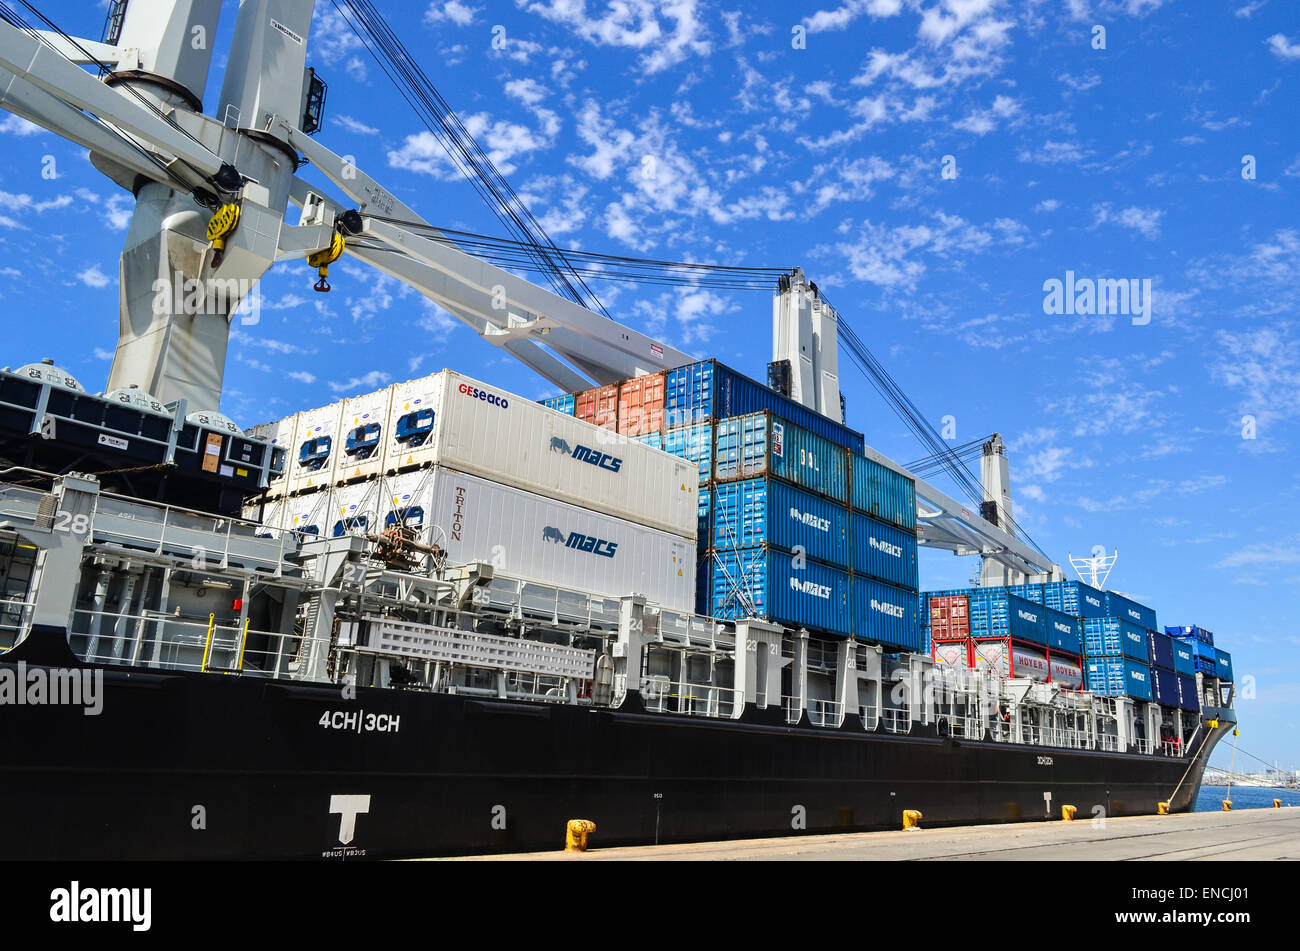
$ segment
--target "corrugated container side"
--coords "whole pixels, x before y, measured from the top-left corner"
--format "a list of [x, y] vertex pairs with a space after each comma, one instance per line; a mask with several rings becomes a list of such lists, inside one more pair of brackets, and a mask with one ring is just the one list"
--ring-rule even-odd
[[1085, 647], [1088, 656], [1113, 657], [1121, 655], [1146, 663], [1149, 659], [1148, 631], [1121, 618], [1083, 619]]
[[712, 423], [699, 423], [693, 425], [666, 430], [664, 436], [664, 449], [671, 454], [687, 460], [699, 468], [699, 482], [703, 484], [712, 481], [714, 452], [714, 427]]
[[1195, 651], [1191, 646], [1178, 639], [1171, 639], [1171, 644], [1173, 659], [1173, 668], [1178, 674], [1192, 675], [1196, 674]]
[[1233, 676], [1231, 656], [1228, 652], [1215, 648], [1216, 657], [1215, 672], [1216, 677], [1221, 680], [1227, 682], [1233, 682]]
[[837, 501], [845, 502], [847, 497], [846, 457], [842, 447], [790, 423], [780, 420], [766, 412], [723, 420], [715, 426], [716, 442], [714, 478], [721, 482], [770, 475], [781, 478]]
[[448, 380], [437, 416], [434, 438], [437, 464], [676, 534], [694, 541], [698, 524], [698, 480], [692, 466], [684, 460], [514, 396], [448, 371]]
[[1034, 644], [1045, 645], [1047, 637], [1045, 614], [1043, 607], [1010, 594], [1004, 588], [976, 589], [970, 593], [970, 613], [972, 637], [1011, 637]]
[[662, 433], [656, 432], [637, 435], [627, 437], [634, 441], [662, 451], [664, 448], [664, 438]]
[[1183, 709], [1198, 711], [1202, 708], [1194, 674], [1178, 673], [1180, 705]]
[[700, 486], [699, 491], [697, 513], [697, 547], [701, 552], [711, 548], [714, 531], [714, 522], [713, 517], [715, 490], [709, 486]]
[[715, 551], [712, 569], [713, 581], [712, 616], [727, 619], [755, 617], [832, 634], [849, 635], [851, 631], [849, 594], [850, 575], [846, 572], [808, 560], [802, 568], [794, 568], [791, 555], [772, 549], [750, 549]]
[[1174, 671], [1157, 667], [1150, 668], [1152, 695], [1155, 702], [1163, 706], [1172, 707], [1178, 707], [1180, 703], [1177, 675]]
[[678, 611], [693, 611], [696, 597], [695, 575], [697, 554], [692, 543], [676, 535], [453, 470], [437, 468], [431, 480], [424, 507], [427, 537], [445, 550], [449, 564], [480, 562], [492, 563], [499, 573], [609, 597], [642, 594], [650, 601]]
[[600, 388], [594, 388], [575, 394], [575, 405], [573, 414], [576, 418], [594, 425], [596, 416], [597, 400]]
[[1007, 586], [1007, 589], [1010, 593], [1029, 601], [1041, 605], [1045, 604], [1043, 584], [1022, 584]]
[[665, 376], [663, 372], [636, 377], [621, 384], [619, 388], [617, 429], [622, 435], [635, 436], [661, 432], [664, 418]]
[[1171, 670], [1175, 669], [1173, 652], [1172, 639], [1166, 635], [1155, 631], [1148, 631], [1149, 659], [1151, 665]]
[[860, 513], [853, 513], [850, 518], [850, 539], [852, 547], [852, 566], [855, 573], [867, 575], [892, 584], [915, 590], [919, 582], [916, 538], [897, 527]]
[[1106, 592], [1108, 616], [1120, 618], [1147, 630], [1158, 630], [1156, 611], [1120, 594], [1113, 592]]
[[1152, 700], [1150, 669], [1147, 665], [1127, 657], [1088, 658], [1088, 689], [1102, 695], [1110, 696], [1125, 695], [1148, 701]]
[[1061, 581], [1042, 584], [1044, 598], [1043, 603], [1048, 607], [1080, 618], [1101, 618], [1107, 616], [1105, 593], [1098, 589], [1079, 581]]
[[922, 623], [929, 621], [930, 636], [936, 641], [963, 640], [970, 638], [969, 597], [965, 595], [944, 595], [931, 594], [922, 596]]
[[857, 510], [903, 528], [914, 533], [916, 529], [916, 514], [915, 481], [871, 459], [859, 454], [852, 454], [850, 462], [851, 504]]
[[561, 413], [571, 416], [575, 415], [575, 407], [576, 399], [575, 394], [567, 393], [539, 401], [543, 406]]
[[617, 431], [618, 427], [619, 394], [620, 388], [619, 383], [597, 388], [596, 393], [594, 424], [603, 429]]
[[1048, 647], [1078, 656], [1083, 654], [1083, 644], [1082, 625], [1079, 619], [1066, 613], [1042, 606]]
[[857, 639], [904, 651], [917, 652], [925, 650], [919, 614], [919, 594], [869, 578], [855, 577], [852, 582], [852, 609], [853, 633]]
[[714, 491], [713, 516], [713, 547], [718, 550], [757, 547], [766, 545], [793, 552], [798, 546], [811, 558], [841, 568], [849, 568], [848, 523], [847, 510], [833, 502], [791, 485], [769, 478], [719, 484]]
[[1152, 688], [1151, 670], [1148, 666], [1126, 658], [1125, 663], [1126, 680], [1126, 694], [1140, 700], [1150, 701], [1154, 699]]

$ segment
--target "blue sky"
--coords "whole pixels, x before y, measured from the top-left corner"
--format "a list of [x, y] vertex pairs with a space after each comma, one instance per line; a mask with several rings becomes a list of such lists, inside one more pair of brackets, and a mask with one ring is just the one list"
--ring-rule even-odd
[[[1300, 95], [1300, 18], [1289, 0], [1198, 3], [1168, 0], [824, 0], [820, 3], [717, 3], [710, 0], [383, 3], [408, 47], [560, 245], [659, 258], [805, 268], [935, 424], [953, 415], [958, 443], [999, 430], [1008, 443], [1019, 521], [1058, 562], [1100, 544], [1121, 554], [1110, 585], [1157, 607], [1161, 624], [1198, 623], [1214, 631], [1256, 693], [1240, 702], [1242, 748], [1300, 767], [1300, 517], [1300, 490], [1291, 457], [1300, 441], [1300, 345], [1294, 289], [1300, 277]], [[552, 389], [402, 285], [345, 262], [328, 297], [312, 294], [313, 273], [302, 264], [279, 267], [265, 280], [262, 323], [240, 329], [230, 351], [223, 410], [246, 426], [449, 366], [533, 398]], [[13, 366], [50, 355], [93, 391], [103, 388], [116, 335], [116, 265], [131, 205], [71, 144], [0, 113], [0, 296]], [[330, 85], [322, 142], [348, 155], [437, 225], [500, 235], [502, 227], [445, 157], [327, 1], [319, 2], [309, 57]], [[770, 295], [594, 283], [614, 316], [683, 349], [761, 376], [769, 356]], [[1151, 281], [1151, 320], [1044, 313], [1044, 282], [1081, 277]], [[845, 360], [842, 382], [851, 421], [877, 449], [904, 463], [925, 453]], [[99, 38], [103, 10], [65, 0], [40, 5], [67, 32]], [[973, 562], [931, 552], [922, 559], [923, 587], [949, 587], [968, 581]], [[226, 2], [216, 49], [227, 48], [237, 3]], [[207, 99], [214, 102], [225, 56], [218, 52]], [[57, 179], [42, 178], [44, 157], [55, 156]]]

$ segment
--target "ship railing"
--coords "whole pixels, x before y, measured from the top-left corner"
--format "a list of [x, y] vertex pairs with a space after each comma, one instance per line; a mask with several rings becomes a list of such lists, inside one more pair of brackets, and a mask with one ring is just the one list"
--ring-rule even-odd
[[730, 718], [743, 708], [743, 690], [716, 685], [690, 682], [674, 682], [662, 677], [650, 677], [643, 684], [641, 692], [647, 709], [654, 712], [721, 718]]
[[880, 717], [875, 706], [871, 707], [860, 705], [858, 709], [864, 727], [867, 732], [875, 732], [878, 726]]
[[810, 699], [807, 703], [807, 709], [810, 722], [815, 726], [824, 727], [839, 727], [843, 722], [843, 703], [834, 701], [817, 699]]
[[[296, 654], [301, 638], [272, 631], [254, 630], [248, 621], [218, 624], [212, 615], [206, 620], [155, 612], [132, 614], [80, 609], [74, 612], [74, 631], [71, 637], [73, 649], [85, 662], [221, 674], [244, 674], [269, 677], [285, 677], [288, 664]], [[91, 633], [98, 618], [98, 633]], [[77, 623], [77, 618], [85, 618], [85, 625]]]
[[881, 718], [886, 732], [897, 734], [903, 734], [910, 733], [912, 720], [909, 709], [891, 708], [886, 707], [881, 710]]
[[23, 632], [29, 626], [34, 603], [15, 599], [0, 599], [0, 649], [7, 650], [15, 645]]
[[1150, 739], [1142, 737], [1134, 738], [1133, 745], [1138, 754], [1150, 755], [1153, 751], [1153, 743]]
[[1162, 740], [1160, 746], [1163, 755], [1176, 758], [1181, 756], [1181, 745], [1173, 740]]

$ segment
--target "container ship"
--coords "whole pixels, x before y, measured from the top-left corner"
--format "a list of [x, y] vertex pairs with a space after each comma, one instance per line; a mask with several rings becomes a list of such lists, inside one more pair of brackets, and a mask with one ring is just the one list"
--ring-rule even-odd
[[[584, 306], [580, 277], [546, 290], [463, 250], [363, 172], [316, 142], [326, 85], [306, 64], [312, 2], [244, 0], [214, 118], [202, 109], [211, 53], [185, 41], [197, 26], [215, 34], [220, 2], [116, 2], [96, 43], [9, 18], [0, 23], [0, 67], [12, 74], [0, 106], [89, 148], [94, 165], [137, 200], [121, 264], [120, 338], [106, 390], [94, 395], [51, 360], [0, 371], [1, 733], [7, 777], [0, 803], [15, 823], [0, 848], [5, 859], [188, 858], [380, 858], [556, 848], [571, 817], [594, 821], [599, 843], [627, 844], [896, 828], [915, 809], [929, 826], [1189, 811], [1214, 744], [1233, 727], [1231, 657], [1199, 626], [1158, 627], [1156, 611], [1102, 585], [1070, 580], [1014, 531], [1006, 454], [997, 436], [983, 445], [984, 503], [976, 514], [874, 450], [846, 422], [838, 381], [839, 314], [798, 268], [780, 276], [773, 291], [773, 358], [765, 382], [658, 342]], [[328, 267], [344, 253], [407, 282], [556, 386], [561, 395], [538, 403], [451, 369], [245, 429], [217, 412], [229, 330], [256, 283], [274, 262], [305, 261], [328, 289]], [[922, 593], [916, 559], [922, 545], [983, 559], [979, 587]], [[344, 198], [337, 200], [296, 175], [307, 159]], [[563, 254], [541, 241], [529, 246], [563, 278]]]

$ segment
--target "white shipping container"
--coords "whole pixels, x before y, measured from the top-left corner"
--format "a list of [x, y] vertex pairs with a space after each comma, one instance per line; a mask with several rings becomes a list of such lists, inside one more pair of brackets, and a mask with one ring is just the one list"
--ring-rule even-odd
[[445, 549], [449, 565], [484, 561], [506, 575], [610, 597], [640, 594], [663, 607], [688, 612], [695, 608], [695, 545], [676, 535], [448, 469], [435, 468], [427, 490], [422, 490], [426, 540]]
[[280, 518], [280, 528], [314, 536], [327, 537], [334, 520], [331, 516], [333, 509], [332, 491], [324, 490], [306, 494], [289, 497], [284, 502], [285, 507]]
[[691, 462], [450, 371], [443, 371], [433, 422], [433, 457], [437, 464], [695, 540], [698, 529], [698, 470]]
[[389, 406], [393, 392], [391, 388], [345, 400], [341, 408], [339, 446], [333, 478], [334, 483], [350, 482], [382, 475], [384, 470], [385, 430], [389, 424]]
[[330, 514], [328, 536], [340, 537], [346, 534], [379, 534], [382, 530], [382, 516], [386, 509], [386, 495], [383, 479], [376, 479], [371, 481], [353, 483], [338, 488], [332, 491], [333, 505]]
[[388, 477], [383, 481], [387, 499], [383, 507], [384, 529], [399, 523], [418, 532], [417, 541], [426, 543], [430, 541], [427, 529], [429, 522], [425, 507], [429, 499], [429, 495], [435, 470], [432, 467]]
[[444, 374], [440, 373], [415, 380], [396, 384], [391, 387], [388, 421], [384, 428], [384, 463], [386, 471], [393, 472], [427, 464], [435, 461], [435, 449], [432, 437], [436, 413], [444, 382]]
[[301, 413], [288, 463], [289, 471], [288, 487], [291, 494], [312, 491], [331, 484], [334, 468], [339, 451], [339, 427], [342, 401], [327, 406]]
[[282, 498], [288, 490], [288, 478], [293, 469], [293, 464], [298, 444], [295, 440], [300, 413], [284, 419], [255, 426], [248, 432], [252, 435], [269, 441], [275, 449], [281, 449], [284, 453], [282, 471], [278, 473], [272, 472], [269, 477], [267, 493], [268, 500]]

